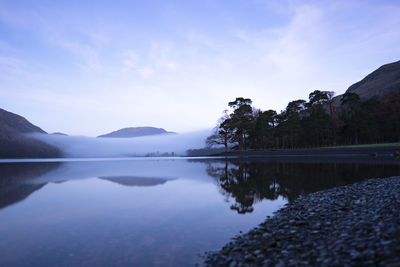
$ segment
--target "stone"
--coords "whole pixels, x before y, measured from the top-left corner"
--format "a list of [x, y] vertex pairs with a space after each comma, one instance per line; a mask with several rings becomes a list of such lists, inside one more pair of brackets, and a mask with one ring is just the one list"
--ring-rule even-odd
[[397, 266], [400, 261], [400, 176], [383, 179], [372, 179], [362, 182], [318, 192], [307, 195], [303, 195], [277, 212], [273, 217], [267, 219], [257, 228], [240, 236], [229, 243], [219, 252], [207, 254], [205, 263], [209, 266], [286, 266], [311, 265], [340, 266], [364, 265]]

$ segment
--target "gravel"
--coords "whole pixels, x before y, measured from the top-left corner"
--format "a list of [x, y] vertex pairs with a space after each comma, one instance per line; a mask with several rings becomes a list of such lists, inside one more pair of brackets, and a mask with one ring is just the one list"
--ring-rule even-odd
[[299, 198], [279, 211], [273, 216], [248, 233], [236, 237], [219, 251], [206, 253], [205, 265], [210, 266], [298, 266], [303, 265], [326, 266], [377, 266], [400, 266], [400, 177], [392, 177], [383, 179], [377, 178], [354, 184], [317, 192]]

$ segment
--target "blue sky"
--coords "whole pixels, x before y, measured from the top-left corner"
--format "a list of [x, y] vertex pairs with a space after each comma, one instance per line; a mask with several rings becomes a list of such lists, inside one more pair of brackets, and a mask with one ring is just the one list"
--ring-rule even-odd
[[49, 132], [60, 131], [72, 134], [95, 136], [128, 126], [157, 126], [172, 131], [184, 132], [213, 127], [229, 102], [238, 96], [250, 97], [257, 108], [282, 110], [290, 100], [305, 99], [312, 90], [332, 90], [339, 94], [382, 64], [400, 60], [400, 1], [292, 1], [242, 0], [220, 1], [214, 0], [178, 1], [0, 1], [0, 107], [22, 115]]

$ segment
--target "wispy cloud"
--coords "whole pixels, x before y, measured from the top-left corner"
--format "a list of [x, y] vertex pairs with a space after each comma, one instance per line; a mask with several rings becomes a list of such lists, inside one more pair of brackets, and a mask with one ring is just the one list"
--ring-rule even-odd
[[97, 71], [103, 68], [102, 67], [102, 66], [100, 58], [100, 54], [98, 48], [92, 45], [84, 44], [76, 42], [68, 41], [66, 41], [59, 44], [63, 47], [73, 55], [76, 57], [78, 66], [85, 70]]
[[27, 65], [25, 61], [12, 57], [10, 57], [0, 56], [0, 68], [3, 72], [10, 73], [24, 73], [26, 69]]
[[154, 69], [149, 65], [141, 65], [139, 60], [139, 56], [135, 52], [131, 51], [128, 51], [122, 54], [122, 71], [127, 72], [133, 72], [138, 73], [141, 77], [146, 78], [150, 78], [154, 73]]
[[[13, 1], [0, 3], [0, 27], [4, 27], [6, 33], [15, 33], [0, 37], [0, 78], [7, 87], [27, 91], [32, 98], [32, 109], [43, 110], [43, 104], [62, 106], [59, 99], [66, 99], [71, 102], [68, 106], [75, 114], [94, 112], [84, 117], [94, 129], [83, 132], [73, 122], [72, 115], [65, 114], [65, 123], [72, 129], [68, 132], [95, 134], [104, 129], [104, 121], [98, 117], [108, 118], [107, 127], [121, 127], [145, 124], [160, 125], [169, 129], [179, 131], [213, 126], [221, 110], [226, 107], [227, 102], [238, 96], [245, 96], [253, 99], [257, 108], [282, 110], [290, 99], [306, 98], [309, 92], [316, 89], [333, 90], [341, 94], [349, 86], [380, 65], [398, 59], [400, 52], [400, 3], [386, 1], [375, 2], [371, 1], [270, 1], [256, 0], [236, 3], [217, 1], [203, 9], [204, 3], [200, 2], [176, 6], [168, 17], [169, 12], [162, 12], [165, 4], [161, 1], [150, 8], [141, 2], [134, 2], [124, 5], [99, 3], [96, 10], [84, 3], [63, 5], [56, 2], [41, 1], [18, 5]], [[9, 102], [22, 111], [25, 106], [14, 100], [21, 96], [9, 91], [6, 98], [2, 93], [3, 103]], [[135, 11], [140, 9], [146, 10], [146, 14]]]

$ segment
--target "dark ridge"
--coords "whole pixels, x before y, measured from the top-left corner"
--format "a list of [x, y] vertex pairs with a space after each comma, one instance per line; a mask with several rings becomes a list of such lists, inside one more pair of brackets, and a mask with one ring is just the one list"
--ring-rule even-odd
[[380, 97], [389, 92], [396, 92], [400, 93], [400, 60], [392, 63], [386, 64], [380, 67], [368, 75], [360, 81], [350, 86], [346, 92], [356, 93], [360, 96], [362, 100], [368, 99], [374, 97]]
[[27, 120], [23, 117], [14, 113], [6, 111], [6, 110], [0, 108], [0, 127], [2, 128], [6, 126], [7, 127], [20, 133], [42, 133], [46, 134], [46, 132], [40, 128], [34, 125]]
[[23, 117], [7, 111], [3, 109], [0, 109], [0, 158], [39, 158], [58, 157], [62, 157], [62, 153], [59, 149], [28, 136], [25, 134], [35, 133], [48, 134], [44, 131], [31, 123]]

